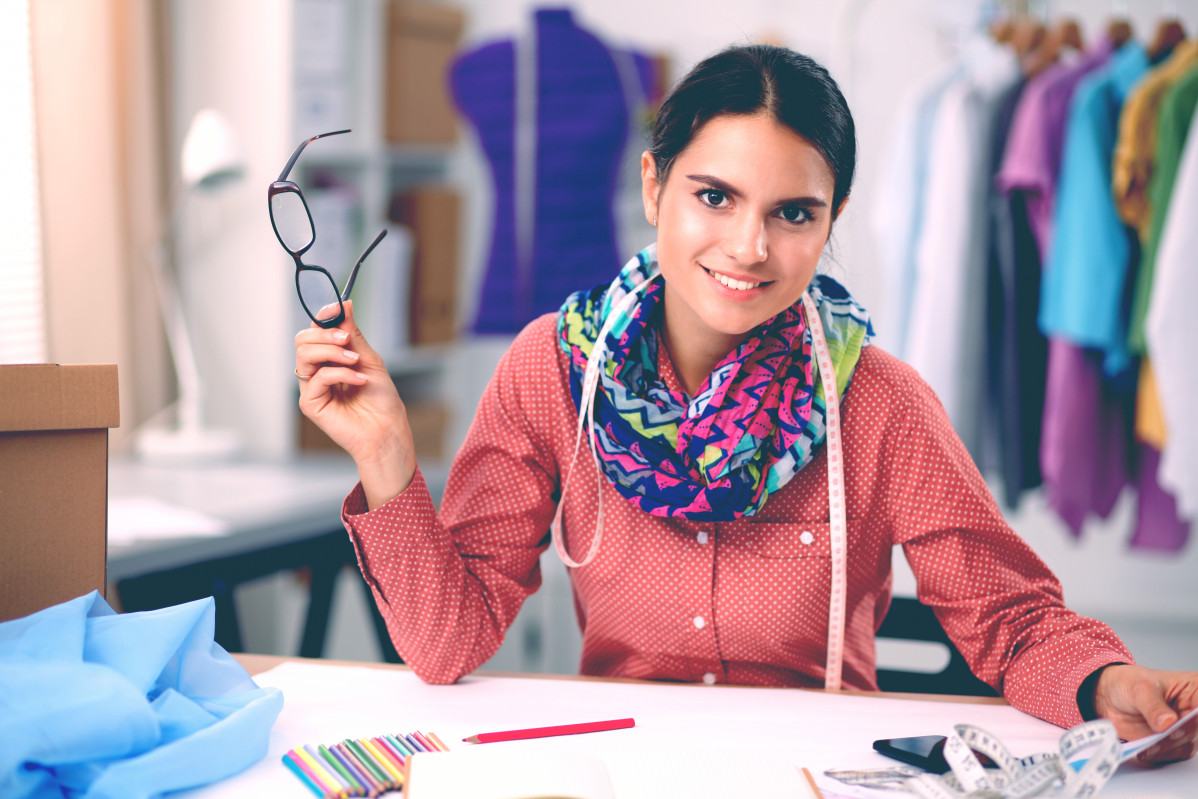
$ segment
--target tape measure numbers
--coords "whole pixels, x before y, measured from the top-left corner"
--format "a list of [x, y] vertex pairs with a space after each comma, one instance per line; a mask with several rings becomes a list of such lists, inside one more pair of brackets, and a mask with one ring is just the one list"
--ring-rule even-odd
[[808, 324], [812, 331], [813, 347], [821, 380], [826, 408], [826, 443], [829, 501], [831, 581], [829, 601], [825, 688], [829, 690], [841, 689], [845, 633], [846, 603], [846, 575], [847, 527], [843, 456], [841, 436], [839, 396], [835, 372], [818, 311], [810, 295], [806, 293], [802, 297]]

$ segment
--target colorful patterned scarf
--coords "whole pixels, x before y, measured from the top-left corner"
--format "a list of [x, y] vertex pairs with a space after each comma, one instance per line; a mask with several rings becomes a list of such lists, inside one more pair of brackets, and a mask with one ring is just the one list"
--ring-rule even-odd
[[[559, 311], [558, 339], [570, 358], [570, 385], [576, 408], [582, 413], [592, 393], [590, 447], [600, 469], [620, 494], [650, 515], [705, 521], [727, 521], [757, 513], [768, 498], [808, 463], [825, 434], [825, 406], [819, 374], [812, 355], [812, 338], [799, 302], [759, 326], [715, 368], [692, 399], [665, 386], [657, 372], [660, 318], [664, 288], [656, 258], [656, 246], [652, 244], [627, 263], [613, 283], [571, 295]], [[833, 363], [839, 395], [843, 397], [861, 352], [873, 332], [866, 311], [832, 278], [818, 275], [807, 288], [820, 314]]]

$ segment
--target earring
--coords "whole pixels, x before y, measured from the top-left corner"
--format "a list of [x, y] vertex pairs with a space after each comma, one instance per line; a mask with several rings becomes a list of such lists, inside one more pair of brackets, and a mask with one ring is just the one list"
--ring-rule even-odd
[[657, 225], [657, 218], [658, 217], [654, 216], [652, 221], [651, 223], [655, 228]]

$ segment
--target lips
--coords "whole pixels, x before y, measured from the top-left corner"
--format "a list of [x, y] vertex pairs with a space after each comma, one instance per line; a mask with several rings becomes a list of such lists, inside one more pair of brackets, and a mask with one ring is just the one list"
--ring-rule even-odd
[[736, 291], [746, 291], [766, 285], [773, 281], [762, 281], [754, 282], [739, 280], [715, 271], [703, 267], [706, 272], [714, 279], [722, 285]]

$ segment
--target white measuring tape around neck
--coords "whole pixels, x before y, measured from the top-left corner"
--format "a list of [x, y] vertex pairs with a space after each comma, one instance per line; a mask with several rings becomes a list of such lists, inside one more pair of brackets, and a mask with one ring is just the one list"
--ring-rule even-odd
[[843, 455], [841, 436], [839, 395], [836, 376], [819, 313], [814, 301], [807, 292], [802, 297], [807, 323], [812, 332], [812, 342], [821, 381], [826, 408], [826, 448], [829, 498], [830, 556], [831, 577], [830, 584], [825, 682], [825, 690], [837, 690], [841, 689], [844, 648], [846, 609], [846, 573], [847, 533], [846, 498]]
[[[551, 527], [553, 541], [559, 557], [568, 568], [578, 568], [588, 565], [598, 553], [602, 537], [603, 503], [603, 479], [596, 452], [593, 410], [594, 398], [607, 354], [606, 339], [614, 321], [631, 312], [641, 293], [653, 281], [647, 280], [630, 291], [612, 308], [600, 330], [588, 359], [583, 378], [574, 452]], [[846, 609], [846, 574], [847, 530], [844, 467], [841, 437], [839, 396], [835, 372], [818, 310], [809, 294], [804, 293], [802, 301], [807, 323], [812, 332], [812, 342], [825, 400], [831, 568], [825, 684], [827, 690], [840, 690], [842, 682]], [[588, 551], [581, 561], [575, 561], [567, 552], [562, 533], [562, 520], [566, 488], [576, 465], [584, 430], [598, 474], [596, 528]]]

